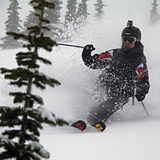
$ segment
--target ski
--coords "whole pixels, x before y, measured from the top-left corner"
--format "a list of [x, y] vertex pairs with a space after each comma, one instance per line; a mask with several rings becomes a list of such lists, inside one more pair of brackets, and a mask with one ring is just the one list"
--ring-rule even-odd
[[86, 124], [83, 120], [79, 120], [71, 124], [72, 127], [77, 128], [82, 131], [86, 129], [87, 125]]
[[[79, 120], [71, 124], [71, 126], [80, 130], [83, 131], [86, 129], [87, 125], [83, 120]], [[94, 127], [100, 131], [104, 131], [106, 128], [106, 127], [105, 123], [104, 123], [100, 121], [99, 121], [94, 124], [90, 126]]]
[[94, 123], [96, 124], [91, 125], [101, 131], [103, 131], [107, 128], [106, 127], [105, 123], [104, 123], [100, 121], [98, 122]]

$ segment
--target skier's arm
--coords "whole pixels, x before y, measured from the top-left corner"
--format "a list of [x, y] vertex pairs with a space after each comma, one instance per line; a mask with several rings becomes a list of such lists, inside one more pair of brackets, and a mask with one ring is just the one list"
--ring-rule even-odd
[[148, 93], [150, 86], [149, 80], [148, 71], [146, 63], [142, 62], [144, 63], [142, 63], [138, 66], [136, 71], [139, 78], [136, 88], [136, 95], [135, 95], [138, 101], [141, 101], [145, 99], [145, 95]]
[[[82, 53], [82, 58], [86, 66], [87, 66], [93, 69], [100, 69], [104, 68], [110, 64], [110, 61], [108, 61], [112, 59], [112, 57], [109, 52], [107, 52], [99, 54], [95, 54], [92, 56], [91, 57], [91, 53], [95, 48], [94, 49], [93, 45], [86, 45]], [[113, 52], [112, 53], [113, 55]]]

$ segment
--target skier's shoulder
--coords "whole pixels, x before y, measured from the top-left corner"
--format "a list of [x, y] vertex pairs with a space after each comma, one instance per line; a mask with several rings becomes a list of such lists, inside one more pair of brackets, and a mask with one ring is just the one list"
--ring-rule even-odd
[[96, 55], [98, 57], [95, 57], [99, 60], [106, 59], [112, 59], [114, 55], [119, 49], [120, 48], [115, 49], [111, 49], [101, 53], [102, 54]]

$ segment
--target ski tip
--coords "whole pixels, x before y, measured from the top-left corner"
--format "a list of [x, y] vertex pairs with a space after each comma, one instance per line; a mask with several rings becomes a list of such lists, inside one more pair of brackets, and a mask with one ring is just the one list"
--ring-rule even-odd
[[83, 120], [79, 120], [71, 124], [72, 127], [77, 128], [82, 131], [84, 131], [85, 130], [87, 126], [85, 122]]
[[105, 123], [104, 123], [100, 121], [98, 122], [96, 122], [96, 123], [91, 126], [93, 126], [99, 130], [103, 132], [106, 128], [106, 127]]

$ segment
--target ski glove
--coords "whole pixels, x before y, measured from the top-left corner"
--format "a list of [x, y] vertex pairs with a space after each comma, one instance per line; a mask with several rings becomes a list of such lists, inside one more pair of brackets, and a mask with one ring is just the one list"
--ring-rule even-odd
[[86, 45], [83, 50], [83, 53], [81, 54], [86, 55], [90, 56], [92, 51], [95, 50], [94, 46], [91, 44], [87, 45]]
[[145, 98], [145, 94], [141, 92], [137, 92], [135, 96], [136, 97], [138, 101], [143, 101]]

